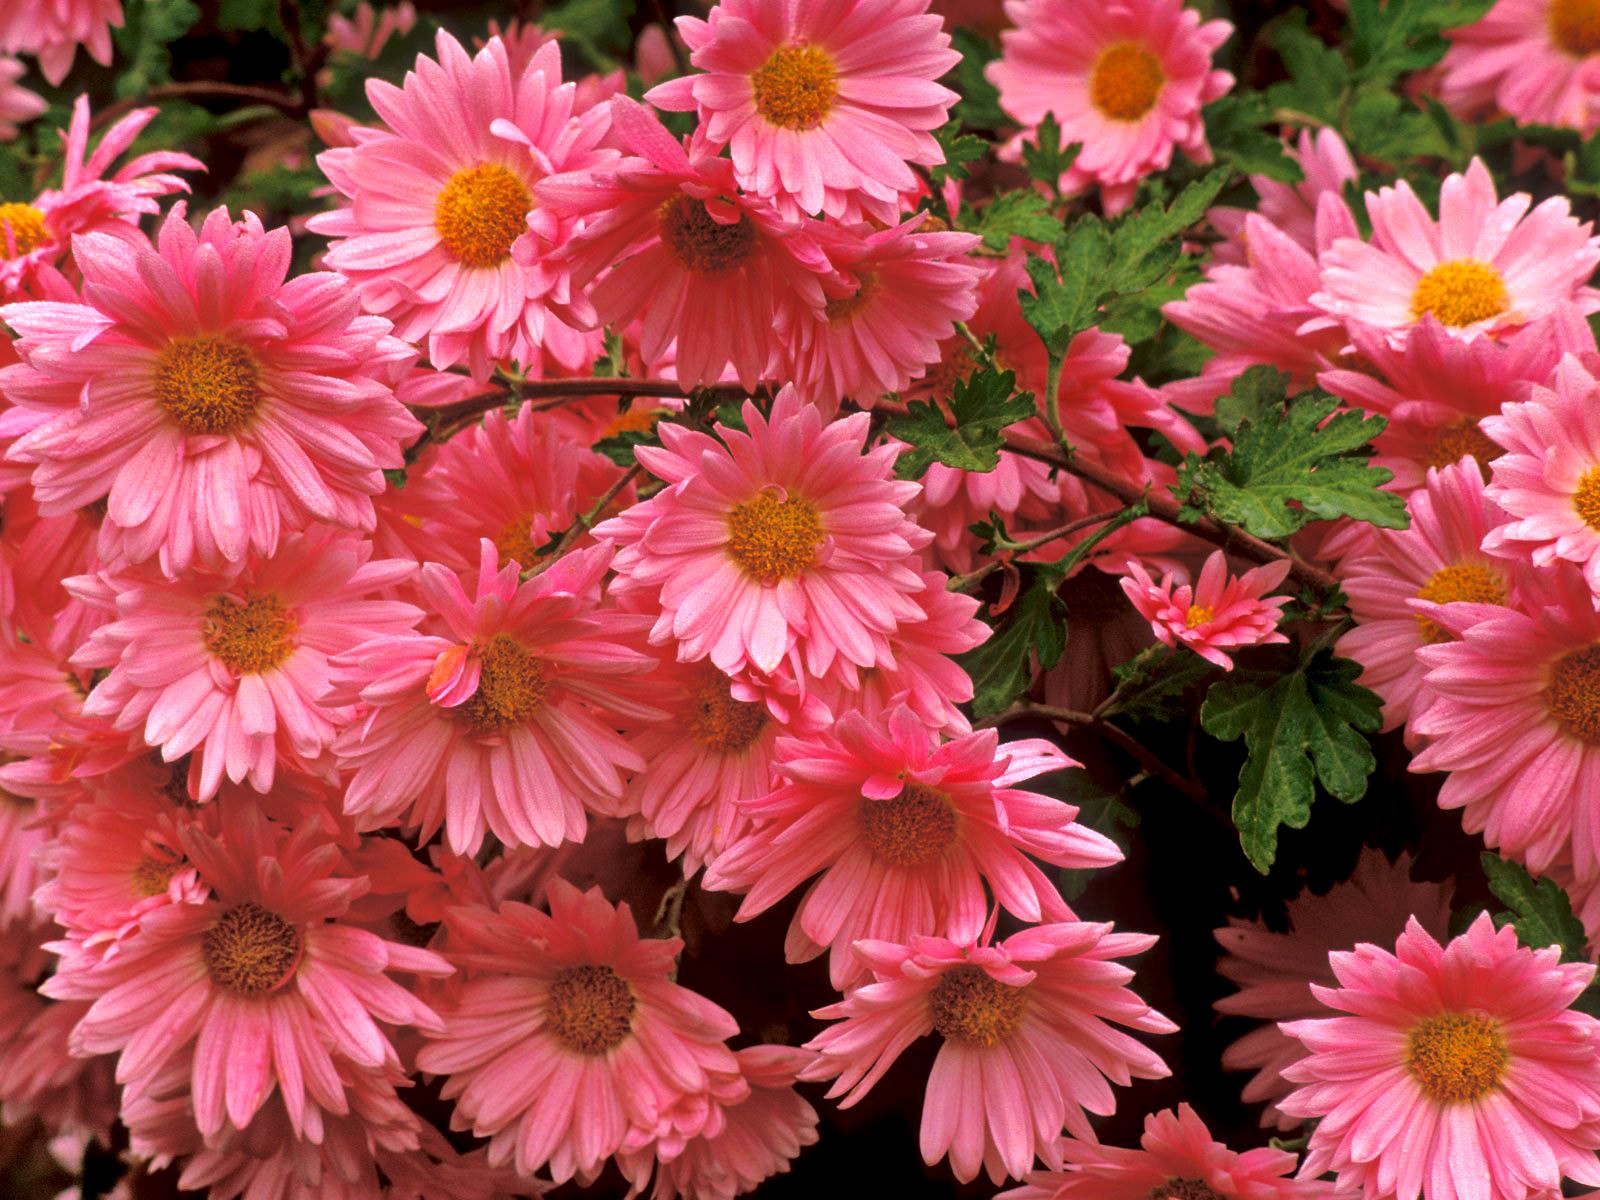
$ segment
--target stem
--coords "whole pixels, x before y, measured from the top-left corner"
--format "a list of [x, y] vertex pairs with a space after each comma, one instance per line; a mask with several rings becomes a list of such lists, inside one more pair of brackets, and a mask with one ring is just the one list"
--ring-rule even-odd
[[1192, 800], [1205, 804], [1208, 795], [1199, 783], [1174, 770], [1125, 730], [1090, 713], [1045, 704], [1023, 703], [978, 723], [977, 727], [989, 727], [1027, 716], [1035, 716], [1093, 729], [1106, 739], [1133, 757], [1147, 775], [1160, 779]]
[[[1120, 507], [1086, 516], [1024, 542], [1014, 544], [1005, 548], [1013, 555], [1030, 552], [1056, 539], [1117, 517], [1124, 510]], [[1000, 559], [995, 559], [972, 572], [951, 577], [946, 586], [951, 591], [965, 591], [984, 579], [1003, 564]]]
[[599, 519], [606, 509], [626, 487], [642, 473], [642, 466], [636, 462], [621, 475], [607, 490], [588, 513], [581, 515], [564, 534], [551, 553], [542, 560], [529, 574], [530, 578], [541, 573], [566, 553]]
[[231, 98], [269, 106], [290, 115], [299, 116], [307, 111], [301, 98], [273, 89], [215, 81], [188, 81], [156, 86], [138, 96], [118, 101], [99, 110], [91, 121], [91, 129], [98, 130], [145, 103], [164, 99]]

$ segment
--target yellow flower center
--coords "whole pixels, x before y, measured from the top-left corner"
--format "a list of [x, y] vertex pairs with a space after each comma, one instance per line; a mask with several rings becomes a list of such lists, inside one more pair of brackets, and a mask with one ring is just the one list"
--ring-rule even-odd
[[1507, 1046], [1498, 1021], [1471, 1013], [1445, 1012], [1418, 1022], [1408, 1033], [1406, 1064], [1425, 1096], [1441, 1104], [1471, 1103], [1494, 1091], [1508, 1060]]
[[481, 653], [479, 681], [477, 691], [454, 711], [480, 733], [498, 733], [525, 723], [535, 715], [543, 704], [548, 681], [544, 667], [526, 648], [506, 634], [496, 634]]
[[860, 283], [856, 291], [851, 295], [827, 301], [825, 307], [826, 316], [832, 322], [844, 321], [854, 316], [861, 308], [867, 304], [878, 290], [879, 282], [877, 275], [872, 272], [863, 272], [860, 278]]
[[263, 399], [258, 366], [249, 349], [217, 334], [171, 339], [158, 356], [153, 390], [159, 406], [186, 435], [228, 435], [245, 427], [255, 415]]
[[1430, 313], [1445, 326], [1462, 327], [1500, 315], [1510, 306], [1504, 279], [1494, 266], [1480, 260], [1465, 258], [1438, 263], [1420, 279], [1413, 294], [1411, 313], [1413, 320], [1419, 320]]
[[507, 167], [491, 163], [481, 163], [455, 172], [435, 199], [434, 225], [445, 248], [458, 261], [471, 268], [494, 268], [509, 258], [512, 246], [526, 229], [526, 218], [534, 203], [523, 179]]
[[1543, 695], [1547, 709], [1565, 731], [1573, 737], [1590, 744], [1600, 744], [1600, 643], [1567, 653], [1555, 663]]
[[1474, 458], [1487, 478], [1488, 465], [1504, 453], [1503, 449], [1483, 432], [1476, 421], [1465, 421], [1448, 427], [1440, 433], [1427, 452], [1426, 461], [1428, 466], [1442, 469], [1468, 457]]
[[919, 867], [936, 859], [956, 841], [958, 829], [957, 813], [946, 795], [909, 782], [897, 797], [882, 800], [863, 798], [858, 803], [857, 814], [862, 840], [875, 855], [896, 867]]
[[756, 740], [768, 723], [767, 709], [763, 703], [741, 701], [732, 697], [728, 677], [712, 666], [707, 665], [703, 670], [701, 680], [693, 690], [689, 721], [692, 732], [706, 746], [721, 752], [733, 752], [742, 750]]
[[658, 212], [660, 232], [663, 241], [682, 267], [697, 274], [714, 274], [738, 267], [750, 256], [756, 244], [756, 232], [747, 215], [741, 213], [738, 222], [727, 224], [716, 221], [702, 202], [686, 195], [680, 195], [663, 203]]
[[[1439, 603], [1467, 602], [1503, 605], [1507, 599], [1503, 576], [1498, 572], [1480, 563], [1464, 562], [1444, 567], [1432, 574], [1416, 595], [1418, 599]], [[1454, 640], [1438, 624], [1418, 614], [1416, 618], [1424, 643], [1433, 644]]]
[[14, 255], [19, 257], [32, 251], [46, 240], [47, 235], [44, 212], [26, 203], [8, 202], [0, 204], [0, 253], [8, 249], [8, 242], [14, 245]]
[[796, 577], [810, 567], [825, 536], [821, 518], [812, 502], [797, 496], [782, 497], [773, 490], [765, 490], [731, 510], [727, 518], [729, 537], [727, 551], [750, 577], [766, 582]]
[[606, 426], [598, 440], [603, 440], [620, 435], [625, 432], [646, 432], [652, 430], [660, 418], [667, 410], [659, 408], [629, 408], [617, 414]]
[[1144, 47], [1135, 43], [1123, 42], [1108, 46], [1094, 62], [1089, 81], [1089, 93], [1092, 104], [1105, 116], [1113, 120], [1138, 121], [1156, 105], [1166, 78], [1159, 60]]
[[509, 522], [493, 540], [499, 554], [499, 565], [503, 567], [514, 561], [524, 570], [536, 564], [541, 557], [532, 537], [532, 515]]
[[1026, 989], [997, 982], [978, 966], [962, 965], [947, 971], [929, 994], [930, 1014], [935, 1029], [943, 1038], [973, 1045], [991, 1047], [1015, 1033], [1021, 1024], [1026, 1002]]
[[835, 66], [830, 56], [819, 47], [786, 45], [777, 49], [751, 77], [755, 105], [759, 114], [771, 124], [790, 129], [809, 129], [818, 125], [831, 109], [838, 91]]
[[132, 880], [134, 888], [142, 897], [154, 897], [165, 893], [172, 878], [186, 867], [183, 858], [157, 858], [146, 854], [134, 868]]
[[549, 988], [545, 1014], [547, 1025], [557, 1040], [573, 1051], [592, 1056], [602, 1055], [623, 1042], [632, 1030], [636, 1001], [631, 988], [611, 967], [602, 965], [583, 965], [564, 968], [556, 973]]
[[1576, 57], [1583, 58], [1600, 51], [1600, 0], [1552, 0], [1548, 17], [1550, 36], [1558, 48]]
[[282, 917], [253, 902], [245, 902], [227, 909], [202, 939], [202, 955], [212, 979], [220, 986], [235, 992], [254, 995], [272, 991], [286, 983], [299, 964], [303, 944], [299, 932]]
[[1577, 513], [1591, 529], [1600, 530], [1600, 466], [1588, 470], [1581, 478], [1573, 497], [1574, 508]]
[[1186, 612], [1185, 625], [1187, 629], [1194, 629], [1211, 621], [1215, 614], [1214, 608], [1209, 606], [1191, 605]]
[[259, 674], [279, 666], [292, 654], [298, 623], [293, 613], [285, 611], [278, 597], [249, 595], [241, 601], [222, 595], [215, 596], [202, 617], [202, 637], [207, 650], [236, 675]]

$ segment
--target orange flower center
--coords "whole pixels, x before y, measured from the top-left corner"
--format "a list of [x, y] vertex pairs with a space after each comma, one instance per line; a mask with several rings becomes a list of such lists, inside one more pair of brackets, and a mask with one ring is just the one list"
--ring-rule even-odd
[[293, 974], [300, 961], [302, 942], [299, 932], [285, 919], [253, 902], [245, 902], [227, 909], [202, 939], [202, 955], [212, 979], [220, 986], [238, 993], [256, 995], [272, 991], [283, 985]]
[[971, 1045], [991, 1047], [1014, 1034], [1021, 1024], [1026, 1002], [1026, 989], [997, 982], [978, 966], [962, 965], [947, 971], [929, 994], [930, 1014], [935, 1029], [943, 1038]]
[[908, 782], [898, 796], [883, 800], [862, 798], [858, 805], [858, 820], [863, 841], [875, 855], [896, 867], [919, 867], [936, 859], [956, 841], [958, 829], [957, 814], [949, 799], [943, 793]]
[[1543, 695], [1547, 709], [1565, 731], [1573, 737], [1590, 744], [1600, 744], [1600, 643], [1568, 653], [1555, 663]]
[[692, 732], [706, 746], [722, 752], [734, 752], [744, 749], [758, 738], [769, 720], [765, 704], [737, 700], [732, 697], [728, 677], [714, 667], [708, 666], [704, 670], [701, 682], [694, 688], [689, 720]]
[[1159, 60], [1144, 47], [1135, 43], [1123, 42], [1108, 46], [1094, 62], [1089, 81], [1089, 93], [1092, 104], [1105, 116], [1113, 120], [1138, 121], [1156, 105], [1166, 78]]
[[1406, 1065], [1426, 1097], [1442, 1104], [1470, 1103], [1484, 1097], [1497, 1087], [1509, 1057], [1505, 1039], [1499, 1023], [1482, 1015], [1446, 1011], [1418, 1022], [1408, 1033]]
[[1442, 469], [1468, 457], [1474, 458], [1487, 479], [1489, 464], [1504, 453], [1503, 449], [1483, 432], [1476, 421], [1465, 421], [1448, 427], [1440, 433], [1427, 452], [1426, 461], [1428, 466]]
[[1576, 57], [1583, 58], [1600, 51], [1600, 0], [1552, 0], [1548, 17], [1551, 38], [1559, 48]]
[[522, 568], [526, 569], [536, 564], [541, 557], [534, 543], [532, 533], [532, 516], [511, 520], [493, 540], [499, 554], [499, 565], [503, 567], [514, 561]]
[[646, 432], [652, 430], [660, 418], [667, 410], [659, 408], [629, 408], [617, 414], [606, 426], [598, 440], [603, 440], [620, 435], [625, 432]]
[[[1480, 563], [1464, 562], [1447, 566], [1433, 573], [1416, 595], [1418, 599], [1439, 603], [1467, 602], [1503, 605], [1507, 599], [1504, 581], [1500, 573]], [[1425, 643], [1436, 644], [1454, 639], [1433, 621], [1418, 615], [1416, 620]]]
[[1185, 625], [1187, 629], [1194, 629], [1211, 621], [1215, 614], [1214, 608], [1209, 606], [1191, 605], [1186, 612]]
[[1476, 259], [1464, 258], [1439, 263], [1420, 279], [1413, 294], [1411, 314], [1414, 321], [1430, 313], [1442, 324], [1452, 327], [1462, 327], [1500, 315], [1509, 307], [1509, 299], [1503, 278], [1493, 265]]
[[187, 434], [196, 436], [232, 434], [245, 427], [253, 419], [263, 399], [258, 366], [249, 349], [225, 337], [213, 334], [171, 339], [158, 356], [153, 390], [159, 407]]
[[298, 622], [293, 614], [284, 610], [278, 597], [270, 595], [250, 595], [241, 601], [222, 595], [215, 596], [202, 617], [202, 637], [207, 650], [236, 675], [258, 674], [280, 666], [293, 651]]
[[8, 249], [9, 245], [14, 245], [14, 256], [26, 255], [46, 240], [47, 234], [44, 212], [26, 203], [8, 202], [0, 204], [0, 249]]
[[1600, 467], [1590, 468], [1581, 478], [1578, 487], [1573, 496], [1573, 504], [1577, 513], [1591, 529], [1600, 530]]
[[534, 203], [523, 179], [507, 167], [491, 163], [481, 163], [455, 172], [435, 199], [434, 225], [444, 246], [453, 257], [466, 266], [477, 268], [495, 267], [509, 258], [512, 246], [526, 229], [526, 218]]
[[877, 275], [871, 272], [865, 272], [861, 275], [859, 287], [851, 295], [827, 301], [825, 307], [826, 317], [833, 322], [844, 321], [855, 315], [873, 296], [878, 291], [879, 283]]
[[728, 552], [750, 577], [766, 582], [796, 577], [811, 567], [825, 536], [821, 519], [814, 505], [806, 499], [792, 495], [781, 498], [772, 490], [765, 490], [731, 510], [727, 518], [729, 537]]
[[479, 733], [498, 733], [525, 723], [535, 715], [543, 704], [548, 681], [544, 667], [526, 648], [506, 634], [497, 634], [489, 642], [481, 655], [479, 684], [475, 694], [454, 710]]
[[141, 858], [134, 870], [132, 878], [134, 888], [142, 897], [154, 897], [165, 893], [172, 878], [185, 868], [185, 862], [181, 857], [169, 859], [153, 857], [147, 854]]
[[835, 65], [830, 56], [819, 47], [786, 45], [777, 49], [751, 77], [755, 104], [758, 112], [771, 124], [790, 129], [809, 129], [818, 125], [831, 109], [838, 90]]
[[747, 215], [741, 213], [738, 222], [727, 224], [716, 221], [702, 202], [686, 195], [679, 195], [663, 203], [657, 213], [662, 240], [682, 267], [697, 274], [714, 274], [739, 267], [755, 249], [756, 232]]
[[545, 1019], [553, 1035], [568, 1048], [582, 1054], [596, 1056], [604, 1054], [624, 1041], [632, 1031], [636, 1002], [632, 989], [611, 967], [602, 965], [580, 965], [561, 969], [555, 974], [548, 992]]

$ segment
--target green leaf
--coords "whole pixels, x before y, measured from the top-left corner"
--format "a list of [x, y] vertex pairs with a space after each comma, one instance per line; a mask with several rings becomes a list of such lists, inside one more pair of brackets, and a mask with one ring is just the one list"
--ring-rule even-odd
[[929, 173], [932, 181], [936, 186], [948, 180], [964, 180], [969, 177], [968, 164], [979, 160], [987, 153], [990, 143], [974, 135], [960, 133], [960, 121], [953, 121], [933, 132], [944, 154], [944, 162], [931, 168]]
[[1000, 105], [998, 90], [986, 77], [983, 70], [989, 62], [999, 57], [999, 50], [993, 43], [969, 30], [959, 27], [952, 30], [953, 48], [962, 54], [962, 60], [941, 82], [959, 93], [962, 98], [954, 107], [953, 113], [963, 126], [970, 129], [993, 130], [1007, 123], [1008, 119]]
[[653, 430], [624, 430], [614, 436], [603, 439], [594, 445], [594, 449], [617, 465], [623, 467], [632, 467], [636, 460], [634, 450], [637, 446], [658, 444], [658, 438]]
[[1201, 709], [1202, 728], [1225, 742], [1244, 737], [1247, 753], [1231, 812], [1245, 855], [1264, 875], [1275, 860], [1279, 827], [1304, 828], [1309, 820], [1318, 781], [1325, 790], [1347, 804], [1361, 798], [1376, 759], [1364, 735], [1381, 727], [1381, 701], [1376, 695], [1355, 683], [1361, 665], [1323, 652], [1286, 675], [1252, 672], [1212, 684]]
[[1162, 721], [1172, 719], [1181, 712], [1180, 700], [1197, 684], [1217, 672], [1217, 667], [1195, 654], [1156, 644], [1113, 668], [1118, 681], [1114, 694], [1101, 715], [1123, 714], [1135, 721]]
[[1062, 147], [1060, 129], [1053, 114], [1047, 113], [1036, 129], [1034, 137], [1022, 144], [1023, 165], [1033, 179], [1046, 185], [1054, 192], [1059, 192], [1061, 178], [1072, 166], [1082, 149], [1082, 143], [1074, 143], [1066, 147]]
[[598, 67], [608, 68], [616, 62], [616, 56], [626, 54], [630, 43], [630, 23], [634, 10], [633, 0], [567, 0], [561, 4], [544, 9], [539, 18], [540, 27], [547, 31], [559, 31], [584, 51], [585, 55]]
[[116, 91], [120, 98], [136, 97], [156, 86], [171, 81], [170, 45], [181, 39], [200, 18], [200, 9], [190, 0], [129, 0], [124, 9], [124, 23], [121, 29], [114, 31], [117, 45], [127, 63], [117, 74]]
[[1552, 945], [1560, 947], [1564, 961], [1587, 962], [1585, 933], [1581, 922], [1574, 916], [1569, 897], [1555, 881], [1549, 878], [1534, 879], [1522, 865], [1486, 851], [1479, 856], [1490, 890], [1510, 911], [1495, 914], [1496, 926], [1513, 925], [1520, 942], [1531, 949], [1540, 949]]
[[1040, 256], [1030, 255], [1025, 265], [1035, 291], [1018, 293], [1024, 317], [1045, 343], [1049, 353], [1056, 358], [1064, 354], [1073, 337], [1095, 323], [1105, 294], [1103, 280], [1111, 262], [1111, 237], [1103, 221], [1091, 214], [1075, 221], [1057, 247], [1056, 264]]
[[1393, 476], [1388, 470], [1371, 466], [1359, 452], [1385, 427], [1384, 419], [1348, 409], [1329, 418], [1340, 404], [1333, 396], [1309, 395], [1298, 399], [1286, 410], [1240, 425], [1231, 452], [1216, 448], [1204, 460], [1191, 453], [1181, 468], [1173, 493], [1193, 511], [1201, 511], [1261, 538], [1285, 538], [1313, 520], [1344, 516], [1387, 528], [1405, 528], [1409, 522], [1403, 498], [1379, 488]]
[[1000, 252], [1007, 250], [1013, 236], [1039, 242], [1052, 242], [1062, 234], [1061, 222], [1049, 213], [1046, 199], [1030, 189], [1000, 193], [989, 204], [978, 210], [963, 210], [964, 218], [972, 211], [971, 224], [965, 226], [979, 232], [987, 249]]
[[1350, 84], [1350, 68], [1342, 54], [1306, 29], [1304, 11], [1295, 11], [1275, 27], [1272, 42], [1288, 72], [1288, 81], [1275, 84], [1266, 91], [1267, 103], [1271, 109], [1310, 118], [1321, 123], [1338, 124], [1343, 95]]
[[1031, 684], [1034, 661], [1045, 671], [1057, 664], [1065, 648], [1064, 607], [1056, 593], [1062, 574], [1048, 564], [1033, 571], [1031, 581], [1012, 606], [1009, 621], [986, 642], [959, 656], [957, 660], [974, 684], [973, 714], [980, 719], [1004, 710]]
[[997, 467], [1005, 427], [1037, 414], [1032, 392], [1014, 393], [1015, 373], [979, 367], [968, 379], [957, 381], [949, 405], [956, 424], [953, 428], [935, 403], [912, 403], [904, 415], [891, 418], [887, 430], [912, 448], [901, 454], [895, 468], [900, 478], [920, 478], [934, 461], [968, 471], [987, 472]]
[[1229, 94], [1207, 106], [1204, 111], [1208, 142], [1217, 161], [1229, 165], [1242, 174], [1263, 176], [1285, 183], [1297, 183], [1304, 178], [1302, 168], [1286, 151], [1280, 138], [1266, 126], [1277, 126], [1261, 92]]
[[1282, 410], [1291, 376], [1268, 365], [1259, 364], [1248, 369], [1235, 378], [1228, 393], [1216, 400], [1215, 417], [1220, 427], [1230, 436], [1235, 435], [1243, 423], [1263, 421]]

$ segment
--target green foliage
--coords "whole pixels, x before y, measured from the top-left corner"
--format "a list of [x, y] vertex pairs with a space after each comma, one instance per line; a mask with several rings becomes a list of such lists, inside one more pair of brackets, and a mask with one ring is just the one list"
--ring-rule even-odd
[[896, 469], [900, 478], [919, 479], [934, 462], [968, 471], [989, 472], [997, 466], [1005, 427], [1036, 414], [1032, 392], [1014, 393], [1015, 372], [979, 367], [971, 376], [956, 383], [950, 403], [953, 428], [936, 404], [911, 403], [906, 414], [890, 418], [888, 432], [911, 447], [898, 458]]
[[114, 33], [123, 64], [117, 76], [116, 91], [120, 97], [135, 97], [171, 79], [171, 61], [168, 47], [193, 27], [200, 17], [200, 8], [189, 0], [128, 0], [124, 7], [124, 25]]
[[985, 247], [996, 252], [1005, 252], [1014, 236], [1038, 242], [1052, 242], [1061, 232], [1061, 223], [1050, 213], [1045, 198], [1031, 190], [1002, 192], [980, 209], [963, 209], [963, 226], [981, 234]]
[[564, 36], [564, 44], [576, 46], [593, 65], [602, 69], [609, 69], [617, 64], [619, 57], [626, 55], [631, 40], [630, 23], [634, 10], [634, 0], [566, 0], [560, 4], [545, 8], [539, 17], [539, 26], [548, 31], [561, 32]]
[[624, 430], [615, 435], [601, 440], [594, 445], [595, 451], [603, 455], [618, 466], [631, 467], [636, 462], [635, 447], [643, 445], [659, 445], [659, 439], [653, 430]]
[[1491, 891], [1508, 909], [1494, 916], [1497, 926], [1513, 925], [1521, 943], [1529, 948], [1538, 949], [1554, 945], [1560, 947], [1564, 961], [1587, 961], [1583, 925], [1575, 918], [1568, 895], [1554, 880], [1548, 878], [1534, 879], [1522, 865], [1485, 850], [1481, 855], [1481, 863]]
[[1101, 716], [1124, 715], [1135, 721], [1164, 721], [1182, 715], [1182, 700], [1196, 685], [1217, 674], [1217, 668], [1196, 654], [1155, 644], [1114, 668], [1117, 684]]
[[1081, 142], [1062, 147], [1061, 132], [1053, 114], [1047, 114], [1036, 129], [1034, 138], [1022, 144], [1023, 164], [1032, 179], [1044, 184], [1057, 193], [1061, 176], [1072, 166], [1082, 148]]
[[1285, 152], [1283, 141], [1268, 128], [1277, 124], [1263, 94], [1258, 92], [1228, 94], [1204, 109], [1208, 142], [1217, 161], [1248, 175], [1261, 175], [1285, 183], [1296, 183], [1304, 177], [1298, 163]]
[[1046, 671], [1060, 660], [1066, 642], [1065, 609], [1056, 591], [1064, 575], [1050, 564], [1029, 569], [1030, 580], [1010, 609], [1010, 619], [989, 640], [960, 656], [958, 662], [971, 678], [974, 686], [973, 714], [980, 719], [1005, 710], [1030, 684], [1034, 663]]
[[953, 46], [962, 56], [961, 62], [941, 81], [960, 94], [961, 100], [954, 106], [953, 114], [964, 128], [992, 131], [1007, 123], [1007, 117], [1000, 107], [998, 90], [985, 76], [984, 67], [999, 56], [998, 47], [988, 40], [966, 29], [958, 27], [951, 31]]
[[1260, 364], [1249, 368], [1235, 378], [1228, 392], [1217, 399], [1214, 414], [1219, 428], [1230, 437], [1237, 434], [1242, 424], [1267, 420], [1282, 411], [1291, 377], [1268, 365]]
[[936, 186], [947, 180], [966, 180], [970, 174], [967, 168], [970, 163], [980, 160], [989, 151], [989, 143], [982, 138], [974, 135], [962, 133], [959, 121], [953, 121], [933, 132], [944, 154], [945, 162], [929, 169], [930, 178]]
[[1201, 709], [1201, 723], [1206, 732], [1226, 742], [1244, 738], [1247, 752], [1231, 812], [1245, 855], [1264, 874], [1275, 860], [1279, 827], [1303, 828], [1308, 823], [1317, 785], [1343, 802], [1351, 803], [1361, 798], [1376, 759], [1364, 735], [1381, 726], [1381, 700], [1354, 682], [1362, 670], [1358, 664], [1321, 652], [1286, 673], [1242, 671], [1210, 687]]

